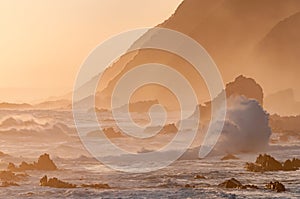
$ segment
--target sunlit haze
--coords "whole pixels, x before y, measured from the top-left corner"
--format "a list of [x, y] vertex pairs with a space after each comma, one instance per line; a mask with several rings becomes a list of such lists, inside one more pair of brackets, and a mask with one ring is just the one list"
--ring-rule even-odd
[[0, 3], [0, 22], [1, 26], [0, 37], [0, 101], [19, 102], [30, 102], [52, 96], [63, 95], [71, 90], [80, 66], [91, 50], [104, 40], [118, 33], [135, 28], [155, 26], [171, 16], [182, 0], [170, 0], [166, 1], [158, 0], [132, 0], [128, 1], [120, 0], [94, 0], [90, 1], [80, 0], [68, 0], [64, 1], [54, 0], [44, 0], [40, 1], [34, 0], [21, 1], [15, 0], [2, 0]]

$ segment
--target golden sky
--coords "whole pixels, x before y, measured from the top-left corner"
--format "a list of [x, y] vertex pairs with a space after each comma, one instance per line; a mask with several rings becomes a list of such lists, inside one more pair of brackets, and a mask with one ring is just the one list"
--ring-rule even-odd
[[176, 9], [182, 0], [23, 0], [0, 0], [0, 24], [1, 28], [0, 35], [0, 101], [4, 101], [19, 102], [24, 101], [29, 102], [35, 100], [63, 94], [71, 90], [80, 66], [90, 51], [100, 43], [111, 36], [118, 33], [135, 28], [154, 26], [162, 22], [170, 16]]

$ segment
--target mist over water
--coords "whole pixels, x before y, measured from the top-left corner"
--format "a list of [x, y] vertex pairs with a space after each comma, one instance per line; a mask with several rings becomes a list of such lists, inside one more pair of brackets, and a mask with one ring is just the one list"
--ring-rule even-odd
[[263, 109], [257, 101], [253, 99], [248, 99], [243, 96], [235, 96], [228, 98], [228, 104], [225, 124], [217, 146], [218, 150], [221, 150], [228, 153], [247, 152], [257, 152], [262, 151], [268, 147], [269, 143], [269, 139], [271, 135], [271, 130], [269, 126], [269, 116]]

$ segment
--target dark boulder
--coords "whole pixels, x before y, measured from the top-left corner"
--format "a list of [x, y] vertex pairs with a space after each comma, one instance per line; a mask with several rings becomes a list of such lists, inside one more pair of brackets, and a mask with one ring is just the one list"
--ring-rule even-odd
[[288, 171], [294, 171], [298, 169], [299, 168], [295, 166], [297, 165], [294, 165], [292, 161], [288, 159], [289, 160], [286, 160], [283, 164], [283, 170]]
[[255, 185], [244, 185], [240, 182], [234, 178], [229, 179], [231, 180], [226, 180], [226, 181], [218, 185], [219, 187], [226, 188], [230, 188], [245, 189], [260, 189]]
[[246, 163], [245, 168], [249, 171], [256, 172], [275, 171], [294, 171], [298, 169], [299, 167], [299, 160], [294, 158], [293, 160], [287, 160], [283, 163], [280, 162], [271, 156], [266, 154], [262, 155], [260, 154], [257, 158], [255, 163]]
[[237, 180], [234, 178], [229, 179], [231, 180], [226, 180], [226, 181], [218, 185], [219, 187], [226, 188], [238, 188], [242, 187], [242, 183], [241, 183]]
[[273, 190], [279, 192], [284, 192], [286, 190], [284, 185], [281, 183], [277, 181], [273, 182], [271, 182], [266, 185], [265, 187], [268, 189]]
[[195, 188], [195, 185], [185, 184], [185, 186], [183, 187], [188, 188]]
[[46, 175], [40, 179], [40, 186], [44, 186], [56, 188], [76, 188], [76, 185], [74, 184], [68, 183], [60, 180], [54, 177], [55, 178], [52, 178], [48, 179]]
[[263, 170], [270, 171], [278, 171], [283, 169], [283, 168], [281, 163], [271, 156], [266, 154], [262, 155], [260, 154], [257, 158], [255, 163], [262, 166], [265, 169]]

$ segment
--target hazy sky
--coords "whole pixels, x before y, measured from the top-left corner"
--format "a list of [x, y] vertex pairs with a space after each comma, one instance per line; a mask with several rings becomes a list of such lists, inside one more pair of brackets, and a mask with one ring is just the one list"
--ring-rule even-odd
[[81, 64], [92, 49], [102, 41], [113, 35], [133, 28], [154, 26], [162, 22], [170, 16], [175, 10], [182, 0], [23, 0], [0, 0], [0, 23], [1, 27], [0, 36], [0, 101], [30, 101], [46, 97], [52, 95], [59, 95], [71, 90], [78, 70]]

